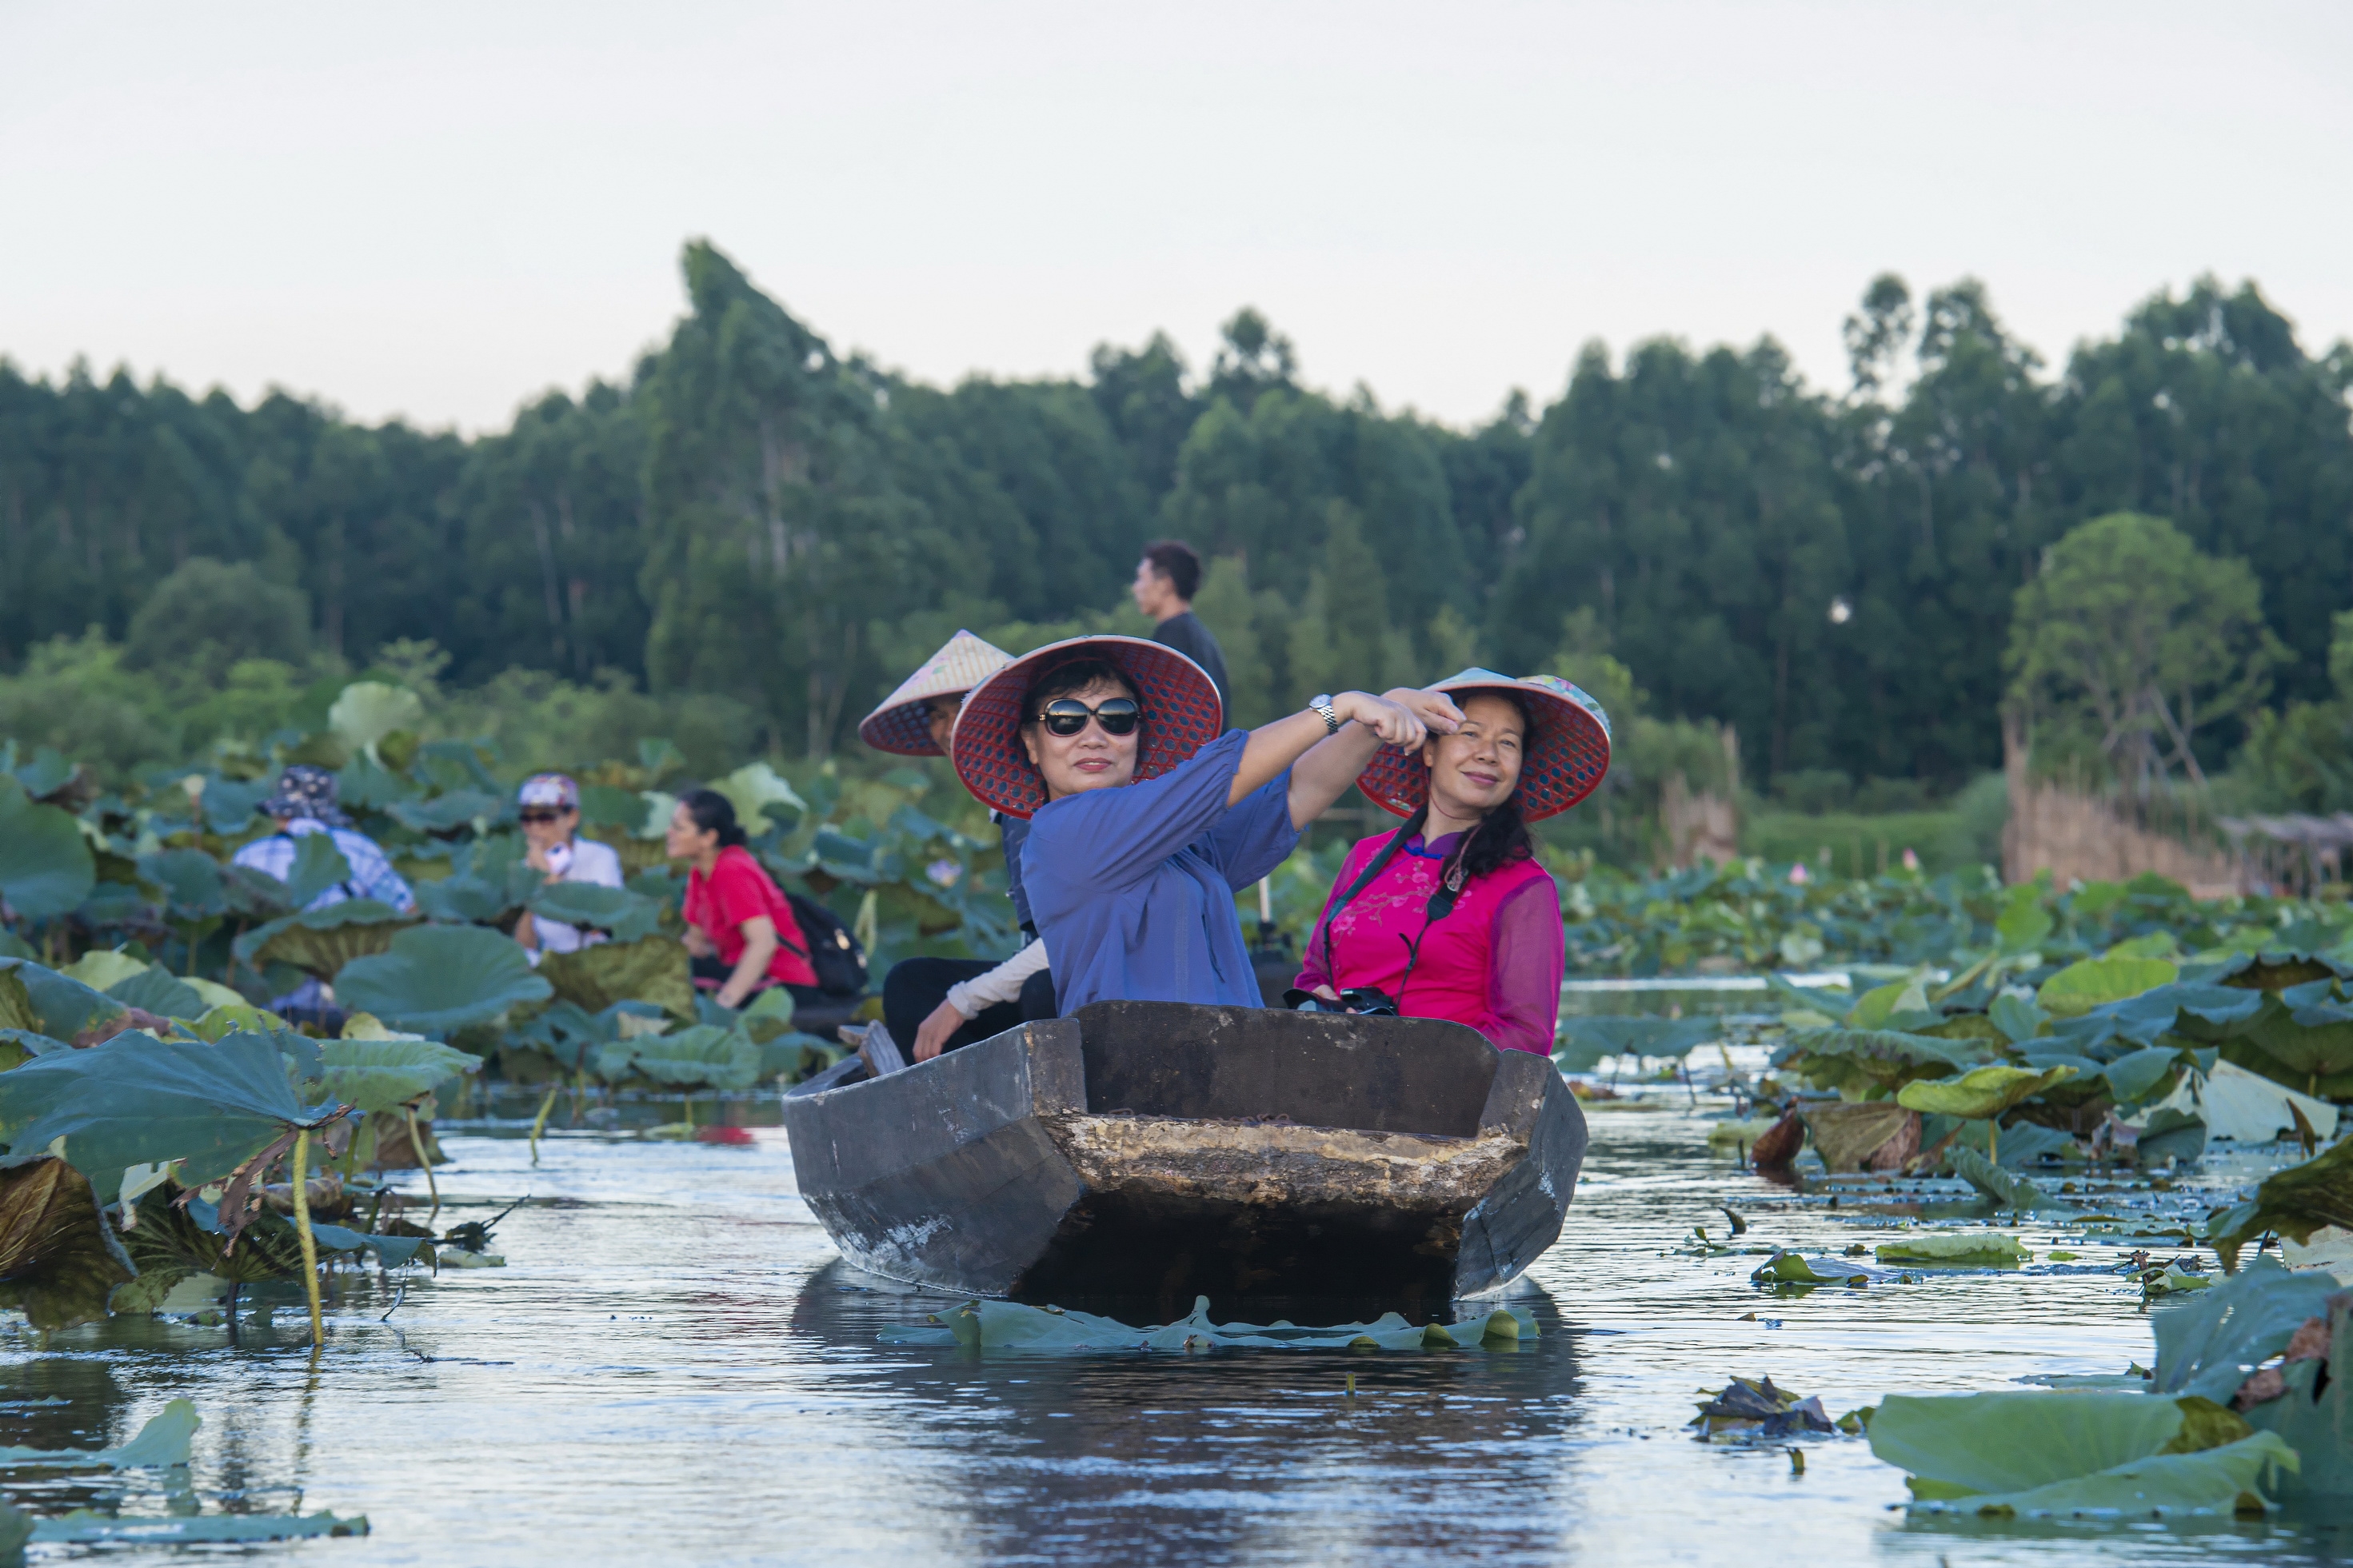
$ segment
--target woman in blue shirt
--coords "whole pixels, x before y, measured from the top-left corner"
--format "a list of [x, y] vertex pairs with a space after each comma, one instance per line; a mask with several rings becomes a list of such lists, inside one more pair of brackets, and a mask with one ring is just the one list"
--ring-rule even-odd
[[1166, 1000], [1255, 1007], [1261, 1003], [1233, 898], [1287, 858], [1303, 826], [1334, 804], [1382, 744], [1418, 748], [1430, 727], [1451, 733], [1461, 716], [1444, 695], [1398, 689], [1380, 697], [1354, 691], [1317, 699], [1308, 709], [1255, 730], [1219, 735], [1222, 715], [1214, 685], [1196, 663], [1173, 649], [1141, 639], [1096, 636], [1049, 646], [1016, 660], [971, 691], [955, 724], [952, 752], [960, 775], [977, 797], [1008, 815], [1032, 819], [1020, 868], [1039, 934], [1051, 952], [1061, 1013], [1103, 999]]

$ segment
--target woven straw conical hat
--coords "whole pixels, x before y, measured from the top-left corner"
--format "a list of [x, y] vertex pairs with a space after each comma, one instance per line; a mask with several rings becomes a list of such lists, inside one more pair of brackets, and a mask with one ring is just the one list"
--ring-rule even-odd
[[930, 735], [928, 703], [934, 698], [966, 693], [1012, 660], [1010, 656], [966, 630], [960, 629], [860, 723], [860, 735], [866, 744], [878, 750], [905, 755], [943, 755]]

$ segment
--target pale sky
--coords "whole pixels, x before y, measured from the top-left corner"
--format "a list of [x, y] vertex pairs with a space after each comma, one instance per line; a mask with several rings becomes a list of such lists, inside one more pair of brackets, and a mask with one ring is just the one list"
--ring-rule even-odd
[[54, 376], [76, 357], [250, 397], [274, 383], [364, 416], [482, 430], [543, 389], [622, 375], [681, 312], [680, 245], [706, 235], [830, 342], [928, 380], [1081, 374], [1092, 345], [1168, 331], [1204, 370], [1224, 318], [1253, 303], [1295, 341], [1307, 382], [1466, 424], [1487, 416], [1514, 385], [1550, 402], [1581, 343], [1673, 334], [1699, 345], [1778, 336], [1818, 384], [1845, 385], [1839, 321], [1881, 269], [1926, 288], [1977, 274], [2004, 317], [2053, 364], [2151, 292], [2207, 272], [2257, 280], [2314, 352], [2353, 331], [2353, 13], [2352, 4], [1491, 4], [889, 5], [42, 5], [0, 0], [0, 355]]

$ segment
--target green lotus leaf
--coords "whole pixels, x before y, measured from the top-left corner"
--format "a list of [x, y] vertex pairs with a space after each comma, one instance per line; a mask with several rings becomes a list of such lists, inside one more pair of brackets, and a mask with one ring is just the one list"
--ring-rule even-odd
[[1868, 1281], [1887, 1277], [1882, 1272], [1840, 1258], [1826, 1257], [1806, 1257], [1793, 1251], [1779, 1250], [1750, 1274], [1751, 1284], [1771, 1284], [1843, 1285], [1853, 1279]]
[[1968, 1120], [1991, 1119], [2048, 1089], [2075, 1076], [2076, 1069], [2063, 1063], [2042, 1071], [2000, 1065], [1977, 1068], [1952, 1080], [1919, 1081], [1905, 1084], [1896, 1094], [1897, 1104], [1926, 1113], [1955, 1116]]
[[332, 1102], [306, 1105], [297, 1100], [278, 1039], [253, 1033], [232, 1034], [216, 1044], [164, 1039], [128, 1030], [90, 1048], [43, 1056], [0, 1076], [0, 1136], [15, 1150], [45, 1150], [63, 1137], [63, 1155], [109, 1201], [127, 1166], [183, 1161], [182, 1181], [195, 1186], [220, 1179], [286, 1131], [323, 1126], [340, 1113]]
[[503, 804], [496, 797], [479, 791], [457, 789], [428, 801], [399, 801], [389, 803], [384, 809], [394, 820], [415, 831], [441, 834], [453, 832], [483, 818], [497, 816]]
[[1895, 1021], [1935, 1016], [1926, 996], [1925, 977], [1916, 974], [1864, 991], [1847, 1013], [1844, 1022], [1848, 1027], [1859, 1030], [1879, 1030], [1900, 1026]]
[[332, 980], [353, 961], [386, 952], [399, 933], [418, 924], [422, 917], [396, 911], [389, 906], [374, 900], [348, 900], [282, 918], [246, 933], [235, 945], [237, 957], [255, 967], [271, 962], [289, 963], [323, 980]]
[[1772, 1058], [1774, 1066], [1805, 1078], [1816, 1087], [1853, 1093], [1892, 1090], [1915, 1079], [1937, 1078], [1993, 1060], [1996, 1053], [1989, 1042], [1971, 1039], [1947, 1040], [1899, 1031], [1831, 1028], [1798, 1033]]
[[322, 1043], [322, 1079], [334, 1098], [368, 1112], [396, 1110], [461, 1074], [480, 1070], [481, 1058], [435, 1041], [419, 1038], [344, 1038]]
[[386, 951], [350, 961], [334, 977], [338, 1001], [348, 1009], [369, 1011], [395, 1026], [438, 1037], [471, 1024], [489, 1022], [517, 1005], [544, 1000], [553, 993], [549, 982], [533, 973], [524, 951], [508, 936], [477, 926], [412, 926], [395, 934]]
[[327, 712], [328, 726], [353, 751], [368, 750], [396, 731], [419, 729], [424, 714], [422, 700], [413, 692], [376, 681], [354, 681], [344, 688]]
[[2273, 996], [2241, 1031], [2241, 1037], [2293, 1074], [2303, 1075], [2307, 1093], [2313, 1089], [2312, 1079], [2353, 1069], [2353, 1009], [2338, 1003], [2290, 1008], [2282, 997]]
[[2031, 1260], [2031, 1254], [2014, 1237], [1993, 1231], [1941, 1231], [1917, 1233], [1878, 1246], [1874, 1254], [1881, 1263], [1942, 1265], [1951, 1267], [2008, 1266]]
[[888, 1327], [879, 1336], [883, 1343], [1036, 1352], [1126, 1351], [1190, 1352], [1224, 1347], [1307, 1350], [1385, 1349], [1415, 1351], [1449, 1348], [1517, 1349], [1537, 1334], [1534, 1318], [1508, 1309], [1477, 1311], [1451, 1324], [1414, 1325], [1394, 1311], [1375, 1320], [1324, 1327], [1301, 1327], [1282, 1321], [1270, 1325], [1210, 1322], [1208, 1299], [1197, 1297], [1192, 1313], [1166, 1326], [1133, 1327], [1108, 1317], [993, 1300], [976, 1300], [931, 1316], [931, 1326]]
[[2179, 1049], [2168, 1047], [2150, 1047], [2125, 1055], [2099, 1069], [2118, 1105], [2132, 1105], [2171, 1085], [2183, 1058]]
[[101, 1214], [88, 1179], [63, 1160], [45, 1158], [0, 1171], [0, 1304], [21, 1309], [36, 1329], [49, 1330], [103, 1321], [113, 1288], [132, 1279], [136, 1273]]
[[419, 908], [436, 920], [450, 923], [495, 924], [516, 906], [502, 879], [498, 884], [469, 872], [437, 880], [419, 880], [413, 890]]
[[264, 1008], [241, 1001], [214, 1005], [190, 1026], [190, 1031], [199, 1038], [216, 1043], [230, 1034], [242, 1031], [262, 1034], [274, 1034], [288, 1027], [283, 1019]]
[[42, 1024], [25, 982], [14, 965], [0, 966], [0, 1029], [39, 1031]]
[[586, 784], [581, 787], [580, 809], [584, 825], [617, 828], [635, 835], [644, 826], [648, 813], [647, 802], [638, 793], [612, 785]]
[[245, 830], [262, 802], [274, 792], [274, 781], [266, 778], [248, 781], [227, 780], [216, 775], [207, 777], [201, 794], [201, 808], [206, 826], [215, 833], [231, 837]]
[[312, 1538], [365, 1536], [371, 1530], [365, 1515], [340, 1517], [325, 1511], [311, 1515], [231, 1514], [133, 1516], [77, 1509], [62, 1515], [34, 1521], [27, 1539], [39, 1543], [107, 1544], [168, 1547], [183, 1544], [251, 1542]]
[[[1802, 1104], [1799, 1110], [1814, 1147], [1830, 1173], [1852, 1172], [1862, 1169], [1883, 1147], [1915, 1125], [1915, 1113], [1891, 1100]], [[1916, 1140], [1910, 1152], [1916, 1152]]]
[[2006, 1209], [2064, 1215], [2073, 1212], [2069, 1206], [2051, 1197], [2030, 1180], [1995, 1163], [1975, 1149], [1957, 1144], [1948, 1150], [1946, 1158], [1950, 1170]]
[[328, 832], [311, 832], [297, 836], [295, 850], [285, 882], [287, 901], [295, 908], [305, 908], [322, 894], [348, 881], [352, 874], [348, 860]]
[[587, 945], [573, 952], [545, 954], [539, 971], [560, 996], [591, 1014], [600, 1013], [617, 1003], [633, 1000], [654, 1003], [679, 1018], [692, 1019], [696, 1013], [688, 956], [682, 945], [669, 937], [654, 934], [631, 942], [615, 942]]
[[754, 837], [767, 831], [772, 824], [764, 810], [770, 805], [789, 809], [796, 822], [808, 812], [807, 805], [789, 784], [766, 762], [757, 762], [738, 769], [708, 785], [730, 800], [746, 834]]
[[141, 856], [137, 863], [141, 878], [164, 889], [173, 913], [185, 920], [225, 913], [228, 906], [227, 890], [217, 861], [200, 849], [185, 848], [161, 851]]
[[124, 1004], [89, 985], [28, 960], [0, 960], [0, 970], [12, 970], [26, 988], [41, 1032], [64, 1041], [117, 1019], [125, 1010]]
[[762, 1049], [740, 1031], [713, 1025], [697, 1025], [669, 1035], [639, 1035], [598, 1047], [594, 1058], [597, 1073], [610, 1083], [635, 1077], [672, 1088], [706, 1088], [725, 1091], [747, 1089], [759, 1080]]
[[1722, 1021], [1706, 1017], [1677, 1019], [1639, 1016], [1574, 1016], [1562, 1020], [1566, 1044], [1555, 1054], [1564, 1071], [1588, 1071], [1605, 1058], [1629, 1056], [1640, 1058], [1684, 1058], [1695, 1047], [1725, 1037]]
[[13, 1447], [0, 1448], [0, 1467], [120, 1469], [186, 1467], [191, 1458], [191, 1440], [202, 1423], [190, 1401], [176, 1398], [168, 1402], [164, 1410], [145, 1423], [131, 1441], [116, 1448], [46, 1450]]
[[534, 914], [574, 926], [612, 932], [617, 940], [630, 942], [654, 933], [658, 926], [659, 910], [652, 901], [625, 889], [588, 883], [559, 882], [541, 884], [530, 896], [527, 905]]
[[159, 1016], [191, 1021], [203, 1017], [209, 1006], [197, 990], [158, 965], [148, 968], [107, 988], [107, 994], [126, 1004]]
[[0, 776], [0, 896], [27, 921], [45, 921], [72, 912], [84, 902], [96, 884], [96, 861], [74, 818], [58, 806], [34, 804], [15, 778]]
[[2116, 1002], [2176, 981], [2179, 967], [2168, 959], [2122, 956], [2076, 962], [2044, 981], [2037, 994], [2037, 1003], [2052, 1015], [2063, 1018], [2078, 1016], [2105, 1004]]
[[100, 991], [107, 990], [116, 984], [146, 972], [150, 966], [147, 963], [121, 952], [102, 948], [91, 950], [57, 973]]
[[2353, 1138], [2339, 1142], [2314, 1158], [2270, 1175], [2260, 1184], [2253, 1200], [2237, 1206], [2208, 1237], [2229, 1268], [2234, 1265], [2238, 1248], [2270, 1229], [2302, 1245], [2317, 1230], [2331, 1226], [2353, 1230]]

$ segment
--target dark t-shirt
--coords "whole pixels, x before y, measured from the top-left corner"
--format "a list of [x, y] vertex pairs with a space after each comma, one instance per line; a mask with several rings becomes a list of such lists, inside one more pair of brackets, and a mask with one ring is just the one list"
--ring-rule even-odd
[[1172, 647], [1192, 658], [1207, 671], [1216, 688], [1223, 708], [1225, 723], [1229, 727], [1235, 723], [1227, 668], [1215, 637], [1193, 612], [1187, 610], [1157, 625], [1151, 639]]

